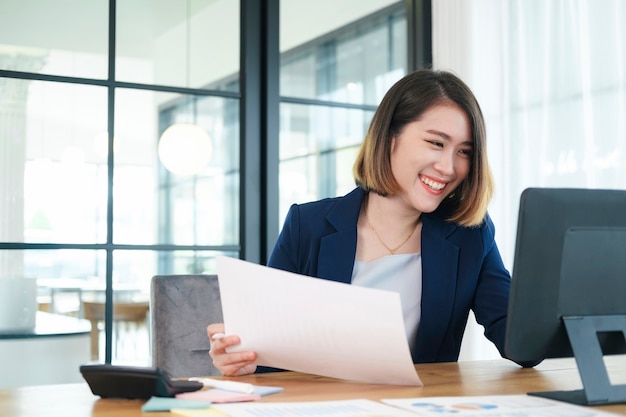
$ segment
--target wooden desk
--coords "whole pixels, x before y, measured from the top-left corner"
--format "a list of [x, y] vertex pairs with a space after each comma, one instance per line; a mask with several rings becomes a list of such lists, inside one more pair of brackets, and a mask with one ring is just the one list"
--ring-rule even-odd
[[[546, 360], [535, 369], [523, 369], [505, 360], [416, 365], [418, 372], [425, 385], [421, 387], [408, 387], [352, 383], [328, 378], [289, 372], [241, 377], [236, 380], [262, 385], [273, 385], [285, 387], [285, 392], [264, 397], [261, 401], [298, 401], [339, 400], [363, 398], [375, 400], [387, 398], [513, 394], [524, 394], [529, 391], [560, 390], [577, 389], [581, 387], [578, 372], [572, 359]], [[86, 384], [69, 384], [0, 390], [0, 415], [18, 417], [44, 415], [48, 417], [77, 417], [146, 416], [139, 410], [144, 401], [103, 399], [93, 396]], [[613, 383], [626, 383], [626, 356], [607, 358]], [[626, 404], [594, 407], [626, 416]], [[150, 413], [151, 417], [172, 415], [168, 413]]]

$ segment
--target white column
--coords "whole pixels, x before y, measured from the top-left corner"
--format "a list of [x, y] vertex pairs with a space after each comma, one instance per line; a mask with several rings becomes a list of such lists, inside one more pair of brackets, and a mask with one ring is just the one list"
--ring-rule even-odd
[[[24, 242], [24, 179], [26, 155], [26, 106], [30, 81], [20, 79], [0, 78], [0, 146], [0, 242]], [[38, 50], [21, 50], [5, 47], [0, 49], [0, 66], [5, 69], [33, 72], [38, 71], [44, 66], [44, 55]], [[23, 257], [21, 252], [9, 251], [0, 251], [0, 278], [4, 276], [21, 276], [23, 272]]]

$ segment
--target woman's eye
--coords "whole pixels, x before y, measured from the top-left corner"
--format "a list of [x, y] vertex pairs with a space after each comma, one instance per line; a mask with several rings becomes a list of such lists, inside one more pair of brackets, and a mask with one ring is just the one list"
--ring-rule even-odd
[[438, 141], [432, 140], [427, 140], [427, 142], [437, 147], [443, 147], [443, 143]]
[[461, 154], [468, 157], [472, 157], [473, 155], [473, 149], [464, 149], [460, 150], [460, 152]]

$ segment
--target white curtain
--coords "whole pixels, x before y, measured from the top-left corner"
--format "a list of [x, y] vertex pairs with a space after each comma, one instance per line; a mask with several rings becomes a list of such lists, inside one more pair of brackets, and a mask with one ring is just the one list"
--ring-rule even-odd
[[[529, 186], [626, 189], [626, 2], [619, 0], [433, 0], [433, 51], [434, 67], [453, 71], [467, 82], [476, 94], [486, 117], [489, 156], [496, 180], [496, 195], [489, 209], [497, 230], [496, 238], [507, 267], [512, 269], [520, 192]], [[461, 359], [482, 359], [499, 356], [482, 335], [482, 329], [471, 322], [464, 341]]]

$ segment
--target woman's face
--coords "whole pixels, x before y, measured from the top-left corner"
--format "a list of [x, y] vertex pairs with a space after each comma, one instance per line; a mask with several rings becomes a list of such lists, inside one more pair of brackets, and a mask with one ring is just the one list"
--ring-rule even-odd
[[444, 103], [435, 106], [426, 111], [419, 120], [407, 124], [401, 133], [392, 139], [391, 166], [393, 174], [402, 190], [398, 195], [405, 203], [422, 213], [433, 212], [440, 204], [467, 176], [470, 169], [474, 147], [472, 139], [469, 119], [466, 113], [455, 103]]

